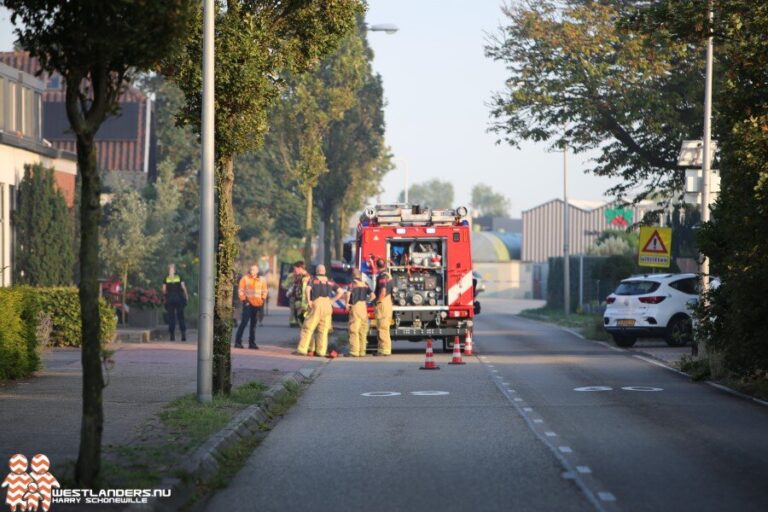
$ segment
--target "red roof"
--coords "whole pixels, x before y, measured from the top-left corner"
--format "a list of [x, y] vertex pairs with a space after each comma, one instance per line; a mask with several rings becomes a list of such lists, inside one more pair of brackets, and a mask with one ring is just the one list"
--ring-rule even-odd
[[[107, 120], [100, 130], [96, 137], [98, 166], [101, 170], [112, 171], [142, 171], [144, 160], [146, 113], [146, 97], [137, 87], [129, 86], [120, 98], [121, 113]], [[43, 95], [43, 133], [53, 146], [62, 150], [76, 152], [75, 139], [67, 129], [69, 125], [63, 105], [65, 94], [63, 82], [57, 88], [47, 88]], [[46, 87], [53, 86], [58, 74], [49, 75], [41, 70], [38, 60], [22, 50], [11, 52], [0, 52], [0, 62], [40, 78], [46, 83]]]

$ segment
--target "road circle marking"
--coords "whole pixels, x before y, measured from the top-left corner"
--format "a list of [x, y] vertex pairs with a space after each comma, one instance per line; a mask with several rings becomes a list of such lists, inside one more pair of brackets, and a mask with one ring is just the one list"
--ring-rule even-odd
[[360, 394], [363, 396], [370, 397], [388, 397], [397, 396], [401, 395], [401, 393], [392, 391], [371, 391], [373, 392], [368, 392]]
[[594, 392], [611, 391], [612, 389], [611, 387], [605, 386], [589, 386], [585, 387], [580, 387], [574, 388], [574, 391], [581, 392]]
[[654, 392], [663, 391], [663, 388], [643, 386], [628, 386], [620, 388], [623, 390], [629, 391], [648, 392]]
[[410, 393], [411, 395], [418, 396], [440, 396], [449, 395], [449, 392], [445, 391], [436, 391], [433, 390], [429, 391], [415, 391]]

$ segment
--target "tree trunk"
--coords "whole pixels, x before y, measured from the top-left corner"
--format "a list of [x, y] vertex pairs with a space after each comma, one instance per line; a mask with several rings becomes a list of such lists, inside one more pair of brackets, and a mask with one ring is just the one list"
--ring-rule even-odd
[[79, 295], [81, 309], [82, 337], [81, 359], [83, 372], [82, 403], [82, 417], [78, 458], [76, 463], [75, 478], [79, 485], [86, 488], [94, 488], [98, 483], [100, 468], [101, 442], [103, 427], [103, 413], [102, 394], [104, 386], [101, 361], [99, 295], [99, 226], [101, 218], [100, 196], [101, 186], [93, 134], [77, 135], [77, 160], [79, 173], [81, 177], [81, 196], [80, 219], [81, 227], [79, 257], [80, 278]]
[[344, 259], [344, 238], [346, 231], [346, 217], [343, 206], [339, 205], [337, 208], [336, 220], [334, 224], [334, 238], [336, 255], [336, 259], [343, 261]]
[[127, 292], [128, 282], [128, 272], [123, 270], [122, 277], [123, 277], [122, 284], [122, 293], [121, 302], [122, 300], [121, 315], [122, 325], [126, 325], [126, 314], [125, 309]]
[[312, 247], [313, 231], [312, 227], [313, 207], [313, 189], [309, 186], [305, 191], [306, 208], [305, 229], [305, 237], [304, 258], [308, 267], [312, 261]]
[[233, 185], [234, 181], [233, 156], [227, 155], [219, 158], [216, 170], [216, 180], [218, 199], [218, 224], [217, 270], [214, 315], [213, 380], [213, 392], [217, 394], [229, 394], [231, 390], [231, 347], [234, 312], [233, 303], [233, 296], [235, 271], [234, 267], [237, 255], [237, 226], [234, 219], [233, 198]]
[[324, 224], [323, 237], [323, 261], [327, 268], [330, 269], [332, 258], [332, 252], [333, 214], [332, 216], [333, 211], [324, 208], [322, 212], [322, 219]]

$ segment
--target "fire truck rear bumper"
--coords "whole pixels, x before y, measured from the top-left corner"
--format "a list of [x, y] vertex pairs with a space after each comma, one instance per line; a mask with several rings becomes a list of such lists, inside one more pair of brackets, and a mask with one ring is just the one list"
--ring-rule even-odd
[[[468, 326], [464, 325], [457, 327], [425, 328], [420, 328], [398, 327], [390, 329], [390, 335], [393, 340], [405, 340], [418, 341], [427, 338], [440, 338], [456, 336], [465, 336], [469, 330]], [[377, 329], [371, 328], [368, 333], [368, 339], [377, 339]]]

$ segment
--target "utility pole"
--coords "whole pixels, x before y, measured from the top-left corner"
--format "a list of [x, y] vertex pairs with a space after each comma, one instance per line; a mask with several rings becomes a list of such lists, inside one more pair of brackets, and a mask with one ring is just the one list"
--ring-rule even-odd
[[566, 317], [570, 312], [570, 276], [569, 253], [569, 212], [567, 174], [567, 142], [564, 142], [563, 149], [563, 196], [564, 200], [563, 227], [563, 258], [564, 280], [564, 309]]
[[[701, 223], [707, 223], [710, 219], [711, 159], [711, 136], [713, 61], [713, 21], [714, 17], [713, 6], [713, 0], [709, 0], [708, 4], [709, 34], [707, 38], [705, 74], [704, 123], [703, 144], [701, 202]], [[710, 262], [708, 257], [701, 255], [700, 274], [702, 299], [704, 299], [709, 289]], [[703, 343], [697, 343], [698, 357], [706, 356], [706, 349]]]
[[203, 0], [203, 13], [202, 114], [201, 129], [202, 138], [202, 166], [200, 174], [200, 258], [198, 339], [197, 398], [199, 402], [208, 402], [212, 400], [212, 361], [213, 339], [214, 283], [215, 253], [214, 246], [214, 117], [214, 0]]

